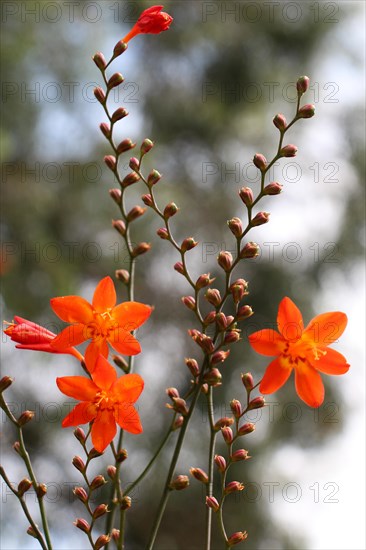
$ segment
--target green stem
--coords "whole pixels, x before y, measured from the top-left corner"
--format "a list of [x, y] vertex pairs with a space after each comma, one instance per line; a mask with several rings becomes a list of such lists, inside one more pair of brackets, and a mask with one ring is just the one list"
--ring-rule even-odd
[[[208, 468], [208, 477], [209, 481], [206, 487], [206, 496], [208, 497], [212, 496], [213, 490], [214, 461], [215, 445], [217, 433], [214, 427], [214, 418], [213, 395], [213, 388], [209, 386], [209, 390], [207, 396], [207, 409], [210, 426], [210, 443], [209, 447]], [[211, 546], [211, 537], [212, 515], [212, 509], [206, 505], [206, 538], [205, 549], [210, 550]]]

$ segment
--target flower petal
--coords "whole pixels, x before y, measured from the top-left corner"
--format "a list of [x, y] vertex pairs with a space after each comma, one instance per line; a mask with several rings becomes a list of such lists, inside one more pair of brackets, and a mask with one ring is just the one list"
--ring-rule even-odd
[[68, 396], [81, 401], [92, 401], [99, 389], [93, 381], [85, 377], [79, 376], [70, 376], [66, 377], [60, 377], [56, 378], [57, 385], [61, 392]]
[[309, 339], [317, 344], [326, 346], [338, 340], [338, 339], [343, 333], [347, 325], [347, 316], [341, 312], [331, 312], [327, 313], [321, 314], [311, 320], [304, 332], [303, 338]]
[[123, 429], [131, 433], [137, 434], [142, 432], [143, 430], [139, 416], [136, 410], [131, 404], [127, 403], [123, 403], [115, 407], [115, 418], [119, 426]]
[[109, 309], [114, 307], [116, 303], [117, 299], [115, 288], [115, 286], [111, 277], [107, 276], [100, 281], [95, 290], [92, 304], [96, 311], [100, 313], [104, 313]]
[[109, 342], [115, 350], [124, 355], [129, 355], [127, 356], [135, 355], [141, 352], [141, 347], [138, 341], [134, 337], [131, 333], [127, 332], [121, 328], [117, 328], [110, 332], [108, 340]]
[[117, 379], [117, 375], [116, 371], [105, 358], [100, 354], [96, 362], [94, 370], [92, 372], [92, 378], [94, 382], [100, 389], [105, 390], [109, 390], [112, 385]]
[[295, 370], [295, 385], [297, 393], [302, 400], [311, 407], [317, 408], [324, 402], [324, 386], [320, 374], [309, 364], [302, 362]]
[[329, 348], [325, 348], [325, 355], [322, 355], [319, 360], [307, 358], [315, 369], [326, 374], [335, 375], [340, 375], [345, 373], [349, 370], [350, 366], [347, 362], [346, 358], [341, 354], [335, 350]]
[[102, 411], [98, 412], [96, 417], [93, 423], [91, 431], [91, 436], [93, 445], [98, 452], [103, 452], [105, 449], [111, 442], [115, 436], [117, 430], [113, 410], [105, 409]]
[[87, 339], [87, 327], [83, 324], [74, 324], [76, 325], [71, 325], [62, 330], [50, 343], [50, 346], [56, 351], [64, 351], [69, 348], [78, 345], [83, 342]]
[[130, 302], [125, 302], [118, 305], [113, 309], [112, 315], [113, 317], [121, 328], [126, 331], [131, 331], [136, 329], [142, 325], [149, 317], [151, 315], [152, 309], [151, 307], [141, 303], [132, 301]]
[[112, 389], [113, 394], [117, 402], [126, 402], [130, 404], [135, 403], [142, 391], [144, 387], [144, 381], [140, 375], [136, 374], [127, 374], [120, 377], [115, 383]]
[[108, 347], [107, 343], [105, 339], [98, 338], [97, 340], [91, 342], [86, 349], [85, 356], [85, 362], [88, 370], [91, 374], [94, 371], [99, 355], [103, 355], [103, 357], [108, 357]]
[[268, 366], [259, 387], [260, 392], [264, 394], [268, 394], [273, 393], [283, 386], [288, 379], [292, 371], [292, 367], [286, 364], [286, 363], [281, 356], [271, 362]]
[[95, 417], [96, 413], [96, 408], [94, 404], [89, 402], [83, 402], [76, 405], [72, 410], [64, 419], [62, 423], [62, 427], [66, 427], [75, 426], [87, 423], [91, 421]]
[[60, 297], [52, 298], [50, 301], [51, 306], [54, 311], [63, 321], [73, 323], [80, 323], [87, 324], [93, 320], [93, 306], [83, 298], [78, 296], [66, 296], [64, 297]]
[[279, 344], [284, 344], [285, 342], [284, 338], [277, 332], [271, 329], [264, 329], [251, 334], [248, 338], [251, 345], [255, 351], [263, 355], [271, 356], [275, 356], [281, 354], [281, 345]]
[[298, 340], [301, 336], [304, 329], [302, 315], [298, 308], [290, 298], [284, 297], [280, 303], [278, 312], [277, 321], [279, 331], [286, 340], [294, 341]]

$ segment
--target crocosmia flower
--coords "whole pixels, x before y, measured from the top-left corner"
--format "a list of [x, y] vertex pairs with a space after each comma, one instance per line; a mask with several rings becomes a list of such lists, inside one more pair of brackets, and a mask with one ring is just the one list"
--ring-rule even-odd
[[82, 355], [73, 347], [67, 347], [62, 350], [57, 350], [51, 347], [51, 343], [56, 337], [56, 335], [47, 329], [31, 321], [25, 319], [18, 316], [14, 316], [14, 322], [10, 324], [4, 331], [10, 337], [12, 341], [17, 342], [16, 348], [47, 352], [52, 353], [64, 353], [73, 355], [79, 360], [83, 359]]
[[163, 6], [159, 5], [160, 6], [153, 6], [143, 11], [135, 24], [129, 33], [121, 40], [125, 43], [128, 43], [132, 38], [139, 34], [157, 34], [163, 31], [168, 30], [173, 19], [169, 14], [162, 12]]
[[127, 374], [118, 378], [115, 370], [102, 355], [99, 355], [91, 375], [92, 379], [80, 376], [61, 377], [56, 379], [58, 387], [63, 394], [82, 402], [75, 406], [62, 422], [63, 427], [75, 426], [93, 421], [91, 432], [91, 437], [93, 445], [98, 452], [103, 452], [116, 435], [116, 424], [130, 433], [137, 434], [143, 431], [138, 413], [133, 405], [137, 400], [143, 390], [144, 382], [139, 374]]
[[320, 373], [338, 375], [346, 373], [350, 366], [343, 355], [328, 346], [337, 341], [344, 331], [347, 324], [347, 316], [341, 312], [333, 312], [321, 314], [312, 319], [305, 329], [300, 311], [290, 298], [286, 297], [280, 302], [277, 319], [279, 333], [271, 329], [264, 329], [250, 335], [249, 340], [252, 347], [260, 354], [277, 357], [269, 364], [259, 387], [260, 391], [264, 394], [271, 394], [284, 385], [293, 370], [295, 371], [295, 387], [300, 398], [311, 407], [319, 407], [324, 399], [324, 388]]
[[117, 298], [113, 281], [110, 277], [106, 277], [99, 282], [94, 293], [92, 304], [78, 296], [69, 296], [53, 298], [50, 302], [54, 311], [62, 320], [73, 324], [62, 331], [52, 342], [52, 347], [56, 350], [64, 350], [90, 339], [91, 341], [86, 350], [85, 362], [91, 373], [99, 354], [108, 357], [108, 341], [118, 353], [130, 356], [140, 353], [141, 349], [140, 344], [131, 333], [145, 322], [151, 314], [152, 308], [141, 303], [131, 301], [116, 305]]

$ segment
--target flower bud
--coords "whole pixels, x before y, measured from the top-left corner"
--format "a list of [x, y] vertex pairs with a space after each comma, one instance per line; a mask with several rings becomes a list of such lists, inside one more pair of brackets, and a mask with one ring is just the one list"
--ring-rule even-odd
[[121, 190], [117, 188], [116, 188], [108, 190], [111, 197], [116, 203], [118, 205], [122, 204], [121, 203], [121, 196], [122, 198]]
[[150, 194], [146, 194], [141, 196], [142, 200], [146, 206], [150, 206], [149, 207], [153, 206], [153, 200], [151, 195]]
[[[125, 372], [128, 373], [129, 366], [127, 362], [122, 356], [118, 355], [112, 355], [113, 362], [120, 368]], [[119, 271], [123, 271], [125, 270], [121, 270]]]
[[132, 507], [132, 501], [131, 497], [127, 496], [126, 496], [122, 498], [121, 506], [121, 510], [126, 510]]
[[129, 167], [134, 171], [138, 171], [140, 167], [140, 163], [138, 159], [135, 157], [131, 157], [129, 163]]
[[301, 76], [297, 81], [296, 86], [298, 94], [301, 95], [305, 93], [308, 89], [309, 88], [310, 80], [307, 76]]
[[297, 118], [305, 118], [303, 119], [312, 118], [315, 114], [315, 106], [311, 104], [307, 104], [305, 105], [299, 109], [297, 116]]
[[88, 497], [87, 493], [83, 487], [75, 487], [73, 491], [74, 494], [81, 502], [86, 503], [88, 499]]
[[145, 213], [146, 209], [138, 205], [136, 205], [128, 212], [127, 217], [127, 221], [130, 222], [135, 220], [140, 217]]
[[249, 373], [242, 374], [241, 376], [242, 382], [247, 391], [251, 391], [253, 389], [254, 385], [254, 380], [252, 374], [248, 372]]
[[169, 235], [168, 230], [164, 227], [162, 228], [158, 228], [156, 232], [159, 237], [164, 240], [169, 240]]
[[121, 154], [132, 149], [137, 145], [131, 141], [133, 140], [127, 138], [123, 140], [122, 140], [117, 147], [117, 151], [120, 155]]
[[205, 292], [205, 297], [207, 301], [216, 307], [220, 305], [222, 300], [221, 295], [218, 289], [208, 289], [206, 293]]
[[215, 430], [218, 431], [223, 428], [231, 426], [234, 422], [234, 419], [230, 417], [223, 417], [216, 421], [216, 422], [214, 426]]
[[195, 310], [196, 306], [196, 302], [193, 296], [186, 296], [181, 299], [183, 303], [187, 308], [191, 310]]
[[243, 279], [239, 279], [235, 281], [230, 285], [230, 292], [232, 293], [233, 299], [235, 304], [238, 304], [244, 296], [248, 294], [248, 282]]
[[239, 427], [238, 434], [241, 436], [246, 435], [253, 432], [255, 429], [255, 424], [251, 423], [246, 423]]
[[226, 461], [224, 457], [220, 455], [215, 455], [214, 460], [215, 463], [217, 467], [220, 472], [224, 472], [225, 471], [227, 466]]
[[233, 462], [237, 462], [249, 459], [250, 458], [252, 458], [248, 455], [248, 451], [244, 449], [239, 449], [235, 451], [234, 452], [230, 457]]
[[101, 487], [105, 484], [107, 483], [107, 482], [104, 477], [104, 476], [99, 474], [93, 479], [90, 485], [90, 489], [93, 490], [95, 490]]
[[241, 417], [242, 413], [242, 407], [240, 401], [236, 399], [233, 399], [230, 403], [230, 407], [233, 414], [237, 419]]
[[271, 183], [264, 187], [263, 193], [266, 195], [277, 195], [281, 193], [283, 187], [284, 186], [276, 182], [271, 182]]
[[47, 487], [44, 483], [40, 483], [35, 489], [38, 499], [40, 499], [44, 497], [47, 493]]
[[267, 165], [267, 161], [264, 155], [256, 153], [253, 158], [253, 162], [256, 167], [262, 171], [264, 171], [265, 170]]
[[126, 232], [126, 226], [124, 221], [122, 220], [112, 220], [112, 225], [117, 231], [121, 236], [125, 236]]
[[237, 320], [240, 321], [253, 315], [253, 311], [251, 307], [249, 305], [245, 305], [241, 307], [240, 307], [237, 314]]
[[99, 125], [100, 129], [103, 134], [107, 139], [110, 138], [111, 134], [110, 125], [104, 122]]
[[179, 475], [170, 483], [169, 488], [173, 490], [180, 490], [184, 489], [189, 486], [189, 480], [188, 476], [184, 475]]
[[113, 123], [114, 123], [122, 119], [127, 116], [128, 116], [129, 113], [128, 112], [125, 108], [121, 107], [120, 107], [113, 113], [111, 118], [112, 122]]
[[89, 460], [102, 456], [104, 451], [102, 452], [98, 451], [93, 447], [89, 452], [88, 454]]
[[98, 537], [94, 544], [94, 548], [95, 550], [99, 550], [111, 541], [111, 537], [108, 535], [103, 534]]
[[230, 271], [232, 264], [233, 258], [231, 253], [227, 251], [223, 251], [221, 252], [220, 252], [217, 258], [218, 263], [224, 270], [226, 272]]
[[135, 172], [130, 172], [132, 173], [127, 174], [122, 181], [122, 185], [123, 187], [127, 187], [134, 184], [140, 180], [140, 176]]
[[103, 160], [106, 165], [111, 171], [115, 172], [117, 167], [116, 158], [112, 155], [106, 155]]
[[96, 87], [94, 90], [94, 95], [99, 103], [103, 104], [101, 105], [105, 104], [106, 98], [106, 97], [105, 93], [101, 87]]
[[117, 542], [118, 542], [120, 535], [120, 530], [115, 528], [113, 528], [111, 532], [111, 536], [114, 541]]
[[82, 472], [85, 470], [85, 466], [84, 462], [80, 456], [74, 456], [73, 460], [72, 458], [72, 463], [75, 468], [79, 471]]
[[98, 68], [102, 70], [106, 67], [107, 63], [103, 54], [104, 53], [98, 52], [92, 58]]
[[281, 132], [285, 130], [287, 126], [287, 122], [286, 119], [283, 114], [278, 114], [273, 118], [273, 122], [274, 124]]
[[296, 146], [292, 144], [289, 144], [285, 146], [280, 150], [280, 156], [285, 157], [295, 157], [297, 153], [298, 150]]
[[230, 229], [234, 236], [238, 238], [242, 236], [243, 231], [243, 227], [240, 218], [236, 217], [232, 218], [227, 223]]
[[254, 258], [258, 256], [260, 251], [259, 245], [253, 242], [249, 242], [241, 249], [240, 254], [240, 258], [243, 259], [247, 259]]
[[221, 350], [220, 350], [216, 352], [211, 356], [211, 364], [214, 365], [221, 363], [222, 363], [226, 360], [230, 353], [230, 350], [225, 351]]
[[166, 391], [167, 395], [172, 399], [174, 398], [178, 398], [180, 397], [179, 393], [177, 389], [173, 387], [169, 387], [171, 388], [167, 388]]
[[198, 278], [195, 285], [197, 290], [204, 288], [211, 284], [215, 279], [210, 279], [210, 274], [203, 274], [198, 277]]
[[225, 442], [229, 445], [233, 442], [233, 433], [231, 428], [227, 426], [220, 429]]
[[197, 246], [198, 242], [193, 239], [195, 238], [189, 237], [185, 239], [184, 239], [181, 245], [181, 251], [184, 253], [192, 249]]
[[185, 400], [179, 397], [172, 397], [173, 405], [167, 404], [166, 407], [174, 410], [183, 416], [187, 416], [188, 412], [189, 412]]
[[20, 415], [17, 421], [19, 426], [23, 426], [29, 422], [33, 419], [35, 415], [34, 411], [25, 410], [21, 415]]
[[244, 485], [241, 483], [237, 481], [231, 481], [226, 485], [224, 490], [224, 494], [229, 494], [244, 490]]
[[122, 449], [118, 451], [116, 457], [116, 461], [117, 463], [121, 463], [125, 461], [128, 457], [128, 453], [126, 449]]
[[251, 410], [260, 408], [264, 407], [265, 403], [265, 401], [264, 397], [260, 396], [259, 396], [250, 401], [248, 406], [248, 410]]
[[143, 254], [147, 252], [151, 249], [151, 244], [144, 242], [142, 242], [137, 245], [137, 246], [133, 248], [132, 252], [132, 256], [135, 257]]
[[233, 546], [247, 539], [248, 535], [246, 531], [242, 532], [236, 532], [229, 537], [227, 542], [228, 542], [229, 547]]
[[147, 180], [147, 182], [150, 187], [156, 184], [162, 177], [162, 176], [157, 170], [153, 169], [149, 174]]
[[174, 202], [170, 202], [164, 209], [164, 217], [166, 220], [170, 218], [175, 215], [178, 211], [179, 209], [175, 203]]
[[109, 477], [113, 480], [115, 479], [116, 473], [117, 471], [115, 466], [111, 465], [110, 464], [107, 468], [107, 473]]
[[219, 312], [216, 316], [215, 320], [218, 327], [220, 331], [224, 331], [228, 325], [228, 322], [226, 317], [224, 313], [223, 312]]
[[186, 357], [185, 362], [191, 373], [194, 377], [197, 377], [199, 374], [200, 370], [198, 364], [196, 360], [192, 358], [187, 358]]
[[85, 519], [81, 518], [77, 518], [73, 524], [79, 529], [86, 533], [90, 532], [90, 526], [88, 522]]
[[270, 214], [266, 212], [258, 212], [255, 216], [251, 221], [251, 226], [254, 227], [259, 226], [268, 222]]
[[201, 393], [204, 393], [202, 394], [207, 395], [209, 390], [209, 388], [208, 384], [202, 384], [201, 389]]
[[210, 386], [215, 387], [221, 385], [222, 381], [222, 376], [220, 372], [217, 368], [212, 368], [204, 375], [203, 380], [206, 383]]
[[234, 329], [229, 331], [225, 334], [224, 341], [225, 344], [229, 344], [238, 342], [240, 339], [240, 330], [236, 329]]
[[179, 273], [183, 275], [185, 272], [184, 267], [182, 262], [176, 262], [174, 265], [174, 269]]
[[209, 325], [216, 321], [216, 311], [211, 311], [205, 316], [204, 321], [204, 323], [205, 325]]
[[205, 471], [200, 468], [190, 468], [190, 470], [189, 470], [192, 476], [199, 481], [205, 484], [207, 484], [209, 480], [208, 477], [208, 476]]
[[197, 342], [204, 351], [209, 354], [213, 353], [213, 352], [215, 348], [213, 341], [210, 337], [206, 335], [202, 335], [202, 338], [198, 341]]
[[122, 83], [123, 83], [124, 79], [123, 75], [120, 73], [114, 73], [110, 78], [108, 81], [107, 86], [108, 90], [110, 90], [118, 86]]
[[18, 494], [21, 498], [23, 496], [25, 492], [26, 492], [30, 489], [32, 485], [32, 481], [27, 478], [23, 478], [19, 483], [17, 489]]
[[21, 456], [22, 456], [22, 453], [19, 441], [18, 441], [14, 442], [14, 443], [12, 447], [15, 452]]
[[119, 56], [126, 51], [127, 47], [128, 47], [127, 43], [124, 43], [123, 40], [121, 40], [114, 46], [113, 57], [115, 58]]
[[154, 142], [147, 138], [142, 142], [140, 149], [141, 156], [145, 155], [146, 154], [153, 148], [154, 144]]
[[115, 271], [115, 277], [119, 280], [125, 284], [127, 284], [129, 283], [130, 275], [128, 271], [123, 269], [119, 269]]
[[38, 539], [38, 536], [36, 532], [33, 528], [32, 526], [29, 526], [27, 530], [27, 534], [37, 539]]
[[253, 192], [251, 188], [247, 187], [242, 187], [239, 191], [239, 195], [241, 199], [246, 206], [251, 206], [254, 200]]
[[216, 513], [219, 509], [219, 504], [216, 498], [212, 496], [208, 496], [207, 498], [206, 496], [206, 505], [210, 508], [214, 510]]
[[7, 389], [12, 384], [14, 379], [8, 376], [5, 376], [1, 378], [0, 383], [0, 393], [1, 393]]
[[184, 417], [180, 415], [179, 416], [178, 415], [174, 421], [173, 426], [173, 430], [177, 430], [178, 429], [182, 426], [184, 421]]
[[94, 510], [92, 514], [92, 517], [94, 520], [104, 515], [108, 512], [109, 512], [108, 506], [105, 504], [99, 504]]

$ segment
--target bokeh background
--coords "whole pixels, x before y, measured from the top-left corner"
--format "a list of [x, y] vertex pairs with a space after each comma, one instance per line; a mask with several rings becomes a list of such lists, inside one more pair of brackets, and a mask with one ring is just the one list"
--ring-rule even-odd
[[[326, 400], [318, 411], [309, 410], [296, 396], [292, 382], [269, 398], [270, 406], [251, 417], [258, 427], [245, 444], [254, 458], [232, 469], [232, 479], [242, 479], [247, 486], [238, 498], [228, 499], [225, 513], [228, 531], [248, 530], [247, 549], [365, 549], [364, 532], [364, 210], [364, 2], [165, 1], [163, 8], [175, 17], [170, 31], [157, 36], [136, 37], [112, 68], [123, 73], [126, 80], [114, 97], [115, 104], [126, 107], [131, 114], [119, 125], [120, 136], [140, 142], [147, 136], [157, 143], [145, 164], [165, 174], [157, 192], [162, 205], [173, 199], [182, 209], [174, 221], [177, 239], [192, 235], [201, 243], [190, 255], [192, 272], [219, 274], [215, 259], [219, 250], [234, 248], [225, 220], [245, 213], [236, 191], [245, 184], [255, 188], [259, 180], [250, 158], [258, 151], [271, 158], [277, 146], [277, 131], [270, 121], [278, 111], [290, 119], [295, 108], [294, 81], [304, 73], [312, 79], [305, 101], [316, 105], [316, 118], [298, 122], [286, 139], [300, 148], [297, 157], [277, 164], [270, 178], [284, 184], [283, 194], [262, 203], [271, 214], [270, 223], [253, 231], [250, 237], [261, 245], [261, 258], [242, 265], [236, 273], [250, 282], [249, 302], [256, 313], [243, 328], [243, 339], [224, 366], [224, 384], [216, 393], [216, 417], [224, 415], [232, 398], [245, 399], [239, 374], [250, 370], [258, 380], [266, 367], [266, 359], [253, 354], [244, 336], [256, 329], [274, 323], [279, 301], [287, 294], [301, 307], [306, 321], [319, 312], [341, 310], [349, 315], [349, 326], [338, 347], [353, 366], [347, 375], [326, 380]], [[2, 90], [1, 285], [2, 319], [10, 321], [16, 313], [58, 331], [60, 327], [48, 304], [50, 297], [75, 293], [90, 298], [98, 280], [124, 266], [125, 253], [110, 220], [119, 216], [107, 190], [115, 185], [101, 158], [110, 152], [97, 126], [105, 119], [92, 89], [102, 81], [90, 57], [99, 49], [108, 57], [115, 43], [128, 32], [141, 10], [154, 3], [129, 1], [37, 1], [2, 1]], [[195, 325], [179, 299], [189, 291], [183, 279], [171, 268], [178, 259], [169, 246], [154, 234], [160, 223], [149, 212], [134, 225], [134, 239], [152, 242], [153, 250], [138, 260], [136, 299], [156, 306], [152, 320], [138, 332], [144, 351], [136, 366], [147, 382], [139, 407], [145, 430], [142, 436], [125, 438], [131, 459], [124, 464], [124, 484], [133, 480], [143, 467], [170, 421], [165, 388], [173, 385], [184, 391], [189, 381], [183, 357], [196, 353], [185, 330]], [[48, 504], [55, 549], [86, 549], [86, 537], [70, 523], [84, 512], [72, 496], [72, 487], [81, 481], [70, 460], [81, 451], [71, 432], [59, 428], [68, 405], [56, 388], [54, 377], [78, 372], [72, 358], [19, 351], [3, 335], [1, 344], [2, 372], [17, 378], [7, 395], [16, 413], [28, 408], [36, 410], [36, 418], [26, 432], [38, 477], [49, 485]], [[198, 549], [203, 547], [204, 500], [200, 484], [193, 479], [189, 490], [172, 494], [157, 543], [159, 550]], [[150, 528], [175, 436], [156, 467], [135, 492], [127, 528], [126, 548], [143, 549]], [[1, 482], [1, 549], [37, 548], [37, 544], [25, 534], [27, 524], [16, 501]], [[201, 401], [179, 463], [178, 473], [187, 473], [189, 466], [205, 467], [208, 429]], [[15, 435], [2, 415], [1, 460], [14, 483], [26, 473], [11, 448]], [[130, 205], [141, 204], [142, 186], [130, 191]], [[104, 473], [111, 456], [100, 460], [95, 471]], [[223, 547], [215, 527], [213, 549]], [[126, 298], [123, 286], [117, 283], [120, 300]]]

